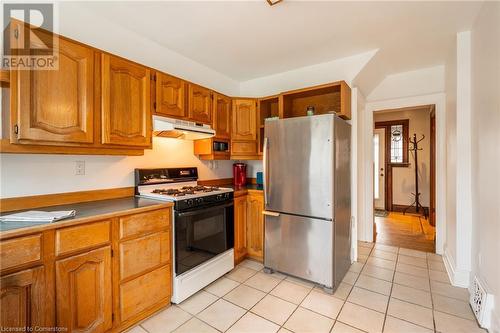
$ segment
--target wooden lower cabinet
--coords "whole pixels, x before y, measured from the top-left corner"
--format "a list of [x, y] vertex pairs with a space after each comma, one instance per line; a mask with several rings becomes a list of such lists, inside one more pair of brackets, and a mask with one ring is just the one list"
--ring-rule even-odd
[[45, 295], [46, 291], [45, 284], [45, 268], [42, 266], [0, 277], [1, 290], [0, 303], [0, 327], [5, 328], [13, 327], [18, 328], [50, 325], [46, 321], [46, 299]]
[[1, 277], [0, 324], [2, 328], [25, 327], [50, 327], [55, 326], [67, 328], [66, 332], [116, 332], [123, 331], [169, 304], [172, 292], [171, 243], [171, 217], [172, 211], [170, 207], [156, 208], [139, 213], [111, 216], [104, 219], [62, 228], [47, 230], [37, 234], [18, 236], [0, 241]]
[[121, 243], [119, 247], [120, 249], [120, 276], [122, 280], [144, 272], [159, 265], [170, 262], [170, 249], [169, 232], [163, 231]]
[[252, 193], [248, 193], [247, 200], [247, 248], [248, 256], [254, 259], [261, 261], [263, 260], [264, 248], [264, 216], [262, 213], [264, 209], [264, 199], [262, 193]]
[[57, 325], [66, 328], [71, 332], [104, 332], [112, 328], [112, 308], [111, 249], [109, 245], [83, 254], [56, 261], [56, 305]]
[[171, 296], [171, 276], [172, 274], [170, 265], [166, 265], [153, 271], [120, 285], [120, 315], [123, 322], [140, 315], [145, 311], [161, 303], [169, 303]]
[[237, 264], [247, 257], [263, 262], [264, 254], [264, 217], [262, 213], [264, 209], [264, 201], [262, 192], [252, 191], [245, 195], [234, 198], [234, 248], [235, 264]]
[[246, 240], [247, 236], [246, 234], [247, 228], [247, 195], [234, 198], [234, 234], [235, 232], [234, 241], [234, 251], [235, 265], [241, 261], [246, 257], [247, 253], [247, 244]]

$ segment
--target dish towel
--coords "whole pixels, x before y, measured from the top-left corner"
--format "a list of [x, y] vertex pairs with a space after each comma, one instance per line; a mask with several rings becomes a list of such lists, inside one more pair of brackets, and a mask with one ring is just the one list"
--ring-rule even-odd
[[50, 223], [64, 219], [70, 218], [76, 216], [76, 210], [62, 211], [37, 211], [33, 210], [29, 211], [7, 215], [0, 216], [0, 222], [21, 222], [44, 223]]

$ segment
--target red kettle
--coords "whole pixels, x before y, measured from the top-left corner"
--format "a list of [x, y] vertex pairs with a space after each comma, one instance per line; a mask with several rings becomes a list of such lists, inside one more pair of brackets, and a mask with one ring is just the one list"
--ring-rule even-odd
[[234, 163], [233, 166], [233, 182], [235, 186], [245, 186], [247, 181], [246, 176], [246, 169], [247, 165], [243, 163]]

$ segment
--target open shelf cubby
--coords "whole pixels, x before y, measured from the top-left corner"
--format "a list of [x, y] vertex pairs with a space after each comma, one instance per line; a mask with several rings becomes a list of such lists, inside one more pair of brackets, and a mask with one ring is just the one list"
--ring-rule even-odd
[[280, 116], [279, 111], [279, 98], [278, 96], [275, 96], [266, 98], [259, 100], [259, 127], [263, 128], [264, 127], [265, 119], [267, 118], [274, 117], [278, 117]]
[[321, 86], [287, 92], [282, 95], [283, 101], [283, 118], [298, 117], [307, 115], [307, 108], [310, 106], [314, 107], [314, 115], [323, 114], [331, 112], [335, 112], [341, 117], [349, 119], [350, 117], [350, 89], [344, 81], [334, 83]]

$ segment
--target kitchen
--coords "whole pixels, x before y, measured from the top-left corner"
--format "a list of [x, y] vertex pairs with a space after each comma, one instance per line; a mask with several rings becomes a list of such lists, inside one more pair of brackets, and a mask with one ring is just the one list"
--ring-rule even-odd
[[[31, 208], [46, 211], [76, 210], [75, 219], [46, 225], [34, 219], [37, 224], [30, 226], [28, 220], [17, 221], [12, 217], [2, 224], [3, 249], [1, 258], [16, 258], [4, 265], [7, 284], [12, 290], [17, 289], [17, 276], [45, 270], [46, 288], [55, 288], [55, 311], [58, 326], [81, 330], [106, 331], [110, 329], [122, 330], [153, 313], [170, 301], [180, 303], [232, 269], [247, 257], [264, 262], [264, 203], [275, 211], [266, 212], [272, 220], [298, 203], [294, 200], [276, 200], [288, 187], [280, 177], [300, 177], [305, 171], [320, 177], [304, 179], [302, 191], [318, 189], [332, 171], [338, 126], [343, 131], [345, 167], [349, 165], [349, 127], [335, 112], [348, 120], [350, 109], [350, 88], [344, 81], [282, 93], [278, 96], [255, 99], [230, 98], [214, 91], [59, 36], [59, 54], [76, 57], [88, 54], [82, 71], [70, 80], [88, 79], [83, 85], [61, 80], [73, 69], [71, 62], [60, 61], [57, 74], [47, 71], [36, 72], [35, 82], [43, 82], [47, 85], [29, 85], [29, 77], [23, 71], [11, 71], [4, 89], [9, 89], [11, 137], [3, 140], [3, 152], [57, 153], [84, 154], [87, 148], [97, 153], [138, 155], [161, 140], [191, 140], [194, 154], [216, 166], [219, 160], [264, 160], [265, 181], [277, 178], [268, 195], [262, 191], [262, 184], [246, 186], [246, 164], [235, 163], [234, 179], [215, 179], [198, 182], [197, 167], [135, 169], [135, 199], [126, 196], [128, 188], [55, 195], [2, 199], [3, 212]], [[284, 220], [278, 230], [269, 230], [269, 261], [265, 267], [321, 283], [331, 293], [350, 267], [350, 209], [347, 204], [342, 249], [338, 258], [322, 258], [323, 253], [311, 254], [301, 266], [291, 263], [281, 267], [286, 257], [291, 259], [308, 248], [295, 247], [299, 236], [308, 229], [292, 231], [289, 240], [282, 239], [279, 230], [298, 223]], [[311, 162], [328, 153], [326, 168], [307, 170], [308, 161], [288, 175], [276, 171], [284, 157], [276, 155], [297, 144], [293, 140], [280, 147], [276, 144], [288, 132], [303, 141], [297, 134], [309, 128], [313, 131], [321, 129], [320, 135], [311, 134], [311, 144], [330, 143], [310, 157]], [[293, 216], [322, 216], [324, 227], [310, 234], [333, 246], [331, 236], [324, 238], [324, 232], [334, 235], [332, 224], [333, 189], [325, 186], [311, 201], [324, 198], [315, 209], [295, 210]], [[57, 104], [72, 98], [91, 95], [100, 83], [100, 114], [73, 101], [77, 108], [71, 113], [75, 118], [84, 115], [88, 122], [68, 131], [63, 128], [77, 119], [62, 119]], [[305, 105], [316, 107], [322, 119], [291, 122], [289, 128], [273, 128], [272, 120], [307, 116]], [[26, 89], [37, 99], [27, 105], [15, 94]], [[161, 209], [155, 212], [152, 200], [174, 202], [173, 212], [165, 214], [172, 204], [158, 205]], [[276, 242], [297, 250], [290, 254], [283, 254], [271, 243]], [[30, 260], [26, 263], [22, 251], [24, 243], [33, 247]], [[49, 324], [53, 322], [50, 308], [54, 306], [48, 302], [49, 309], [41, 311]], [[96, 304], [73, 290], [99, 296]], [[23, 30], [22, 22], [12, 20], [11, 29]], [[110, 289], [119, 290], [120, 297], [111, 301]], [[45, 288], [40, 289], [41, 295], [33, 294], [31, 302], [36, 305]], [[308, 156], [299, 150], [290, 162]], [[314, 215], [321, 206], [327, 209], [323, 215]], [[28, 298], [12, 298], [19, 306]], [[61, 84], [84, 91], [63, 90]], [[98, 69], [100, 64], [100, 75], [84, 76]], [[168, 278], [159, 274], [171, 271], [174, 279]], [[39, 282], [33, 277], [30, 287], [34, 289]], [[335, 260], [345, 262], [335, 271]], [[264, 136], [266, 125], [274, 135]], [[96, 314], [94, 318], [84, 317], [90, 310]], [[85, 163], [76, 170], [85, 174]], [[149, 289], [137, 289], [142, 284], [150, 285]], [[55, 264], [55, 283], [51, 272]], [[118, 277], [113, 267], [120, 266]], [[49, 94], [54, 88], [62, 93]], [[86, 303], [93, 304], [94, 308], [85, 308]], [[113, 212], [112, 206], [124, 208]], [[86, 319], [89, 326], [79, 326]], [[346, 169], [344, 179], [350, 179]], [[131, 230], [130, 235], [126, 230], [129, 223]], [[94, 136], [101, 130], [101, 138]], [[274, 198], [267, 204], [267, 196]], [[326, 269], [316, 272], [324, 264]], [[174, 232], [168, 231], [172, 223]], [[110, 201], [95, 201], [102, 198]]]
[[[408, 280], [396, 282], [401, 259], [416, 267], [425, 260], [425, 275], [432, 275], [430, 284], [448, 282], [441, 256], [359, 241], [355, 222], [356, 171], [357, 90], [351, 80], [335, 79], [301, 83], [266, 94], [243, 95], [234, 89], [231, 80], [213, 72], [214, 82], [195, 75], [188, 69], [179, 70], [159, 59], [151, 42], [152, 55], [138, 57], [135, 51], [120, 52], [123, 46], [112, 39], [117, 27], [96, 15], [95, 20], [108, 30], [94, 42], [89, 36], [99, 31], [77, 33], [77, 12], [88, 18], [92, 17], [92, 4], [61, 5], [61, 34], [35, 29], [39, 40], [57, 39], [58, 70], [2, 70], [2, 179], [0, 248], [2, 292], [2, 327], [40, 327], [89, 332], [225, 332], [311, 332], [437, 330], [433, 321], [448, 322], [425, 304], [422, 317], [411, 314], [414, 305], [399, 288], [409, 288]], [[33, 27], [14, 18], [9, 25], [10, 46]], [[456, 316], [479, 331], [469, 306], [466, 310], [444, 311], [445, 316]], [[466, 297], [462, 288], [446, 285], [464, 304]], [[190, 64], [191, 59], [178, 58], [180, 64]], [[386, 272], [397, 273], [387, 281]], [[43, 211], [55, 214], [30, 213], [26, 211]]]

